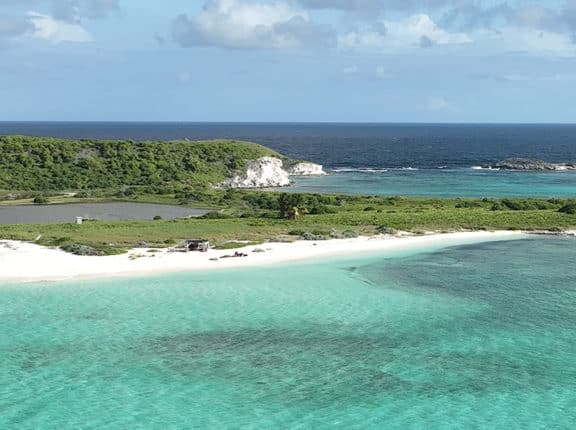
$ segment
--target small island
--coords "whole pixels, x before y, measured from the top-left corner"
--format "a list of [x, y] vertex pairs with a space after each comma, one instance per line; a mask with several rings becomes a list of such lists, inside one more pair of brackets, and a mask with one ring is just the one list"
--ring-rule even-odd
[[483, 168], [499, 170], [537, 171], [555, 171], [576, 170], [576, 163], [552, 163], [541, 160], [526, 158], [510, 158], [491, 165], [482, 165]]
[[[159, 204], [197, 211], [194, 216], [163, 216], [159, 213], [148, 218], [100, 219], [96, 217], [77, 222], [82, 215], [70, 212], [70, 219], [63, 222], [12, 223], [0, 225], [0, 239], [5, 241], [7, 254], [14, 247], [36, 255], [28, 246], [40, 246], [57, 252], [48, 268], [65, 265], [72, 276], [90, 272], [83, 264], [104, 271], [105, 266], [85, 260], [82, 264], [64, 261], [61, 252], [93, 256], [84, 258], [121, 254], [122, 264], [107, 263], [106, 270], [126, 271], [131, 267], [183, 270], [191, 260], [190, 256], [169, 257], [171, 251], [182, 250], [186, 240], [203, 238], [212, 248], [197, 267], [213, 267], [221, 255], [218, 250], [237, 249], [251, 258], [234, 259], [217, 267], [241, 264], [237, 261], [274, 262], [297, 258], [388, 247], [391, 237], [409, 244], [406, 237], [434, 240], [444, 234], [466, 235], [473, 231], [477, 238], [495, 231], [517, 232], [524, 231], [558, 233], [571, 231], [576, 225], [576, 203], [573, 199], [501, 198], [443, 198], [299, 193], [290, 191], [291, 177], [297, 175], [325, 175], [320, 164], [289, 158], [259, 144], [232, 140], [153, 142], [86, 140], [69, 140], [20, 136], [6, 136], [0, 139], [0, 209], [18, 207], [26, 211], [58, 205], [94, 204], [111, 202]], [[509, 166], [536, 166], [521, 160]], [[156, 264], [134, 263], [140, 261], [164, 261]], [[266, 250], [280, 249], [273, 258]]]

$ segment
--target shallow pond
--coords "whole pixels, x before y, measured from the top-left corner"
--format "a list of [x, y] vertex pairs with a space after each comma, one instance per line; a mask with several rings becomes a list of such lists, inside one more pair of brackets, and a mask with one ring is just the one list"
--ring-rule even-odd
[[68, 204], [0, 206], [0, 224], [30, 224], [41, 223], [74, 222], [79, 217], [101, 220], [147, 220], [159, 216], [165, 219], [170, 219], [188, 217], [199, 217], [212, 210], [208, 209], [200, 209], [177, 206], [156, 204], [121, 202], [113, 202], [109, 203], [86, 203]]

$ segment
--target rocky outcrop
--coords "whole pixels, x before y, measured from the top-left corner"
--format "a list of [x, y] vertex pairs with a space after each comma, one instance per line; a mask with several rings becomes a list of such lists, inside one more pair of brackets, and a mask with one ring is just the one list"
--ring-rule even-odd
[[280, 187], [289, 186], [291, 183], [289, 177], [288, 172], [283, 169], [283, 163], [280, 159], [272, 157], [262, 157], [255, 160], [247, 161], [247, 165], [246, 172], [242, 174], [226, 180], [220, 184], [220, 187], [229, 188], [255, 188]]
[[246, 172], [235, 176], [219, 184], [218, 187], [227, 188], [260, 188], [283, 187], [291, 185], [290, 176], [315, 176], [326, 175], [321, 165], [309, 162], [301, 162], [289, 165], [285, 165], [282, 160], [274, 157], [261, 157], [261, 158], [247, 162]]
[[493, 165], [487, 165], [482, 167], [488, 168], [506, 170], [519, 170], [542, 171], [574, 170], [576, 170], [576, 164], [558, 163], [550, 163], [542, 160], [523, 158], [509, 158], [511, 159], [504, 160]]
[[291, 176], [317, 176], [326, 175], [323, 169], [323, 166], [315, 163], [307, 162], [301, 162], [293, 165], [288, 168], [288, 174]]

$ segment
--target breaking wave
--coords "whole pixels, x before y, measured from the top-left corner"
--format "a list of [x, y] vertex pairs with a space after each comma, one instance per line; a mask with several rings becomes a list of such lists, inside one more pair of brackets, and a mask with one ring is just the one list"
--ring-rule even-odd
[[477, 166], [473, 166], [469, 169], [476, 170], [485, 170], [494, 171], [498, 171], [501, 169], [497, 168], [489, 167]]
[[391, 171], [417, 171], [421, 169], [413, 167], [387, 168], [376, 168], [362, 167], [360, 168], [337, 168], [331, 169], [332, 172], [337, 173], [383, 173]]

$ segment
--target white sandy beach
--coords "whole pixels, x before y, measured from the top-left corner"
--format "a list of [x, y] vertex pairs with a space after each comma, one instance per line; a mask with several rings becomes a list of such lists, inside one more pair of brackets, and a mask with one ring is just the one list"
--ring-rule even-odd
[[[403, 237], [399, 236], [387, 236], [361, 237], [353, 239], [339, 239], [324, 241], [299, 241], [291, 243], [267, 243], [256, 247], [252, 246], [236, 250], [210, 250], [204, 253], [192, 252], [171, 252], [167, 249], [151, 252], [147, 249], [134, 249], [123, 255], [100, 257], [76, 256], [57, 249], [49, 248], [26, 242], [8, 241], [0, 241], [0, 282], [28, 282], [100, 277], [131, 276], [202, 270], [212, 270], [269, 265], [348, 255], [352, 256], [364, 253], [389, 252], [432, 246], [438, 247], [487, 241], [512, 239], [522, 237], [522, 232], [500, 231], [498, 232], [464, 232]], [[225, 255], [234, 254], [235, 251], [246, 253], [248, 257], [220, 258]], [[265, 252], [253, 252], [258, 247]]]

